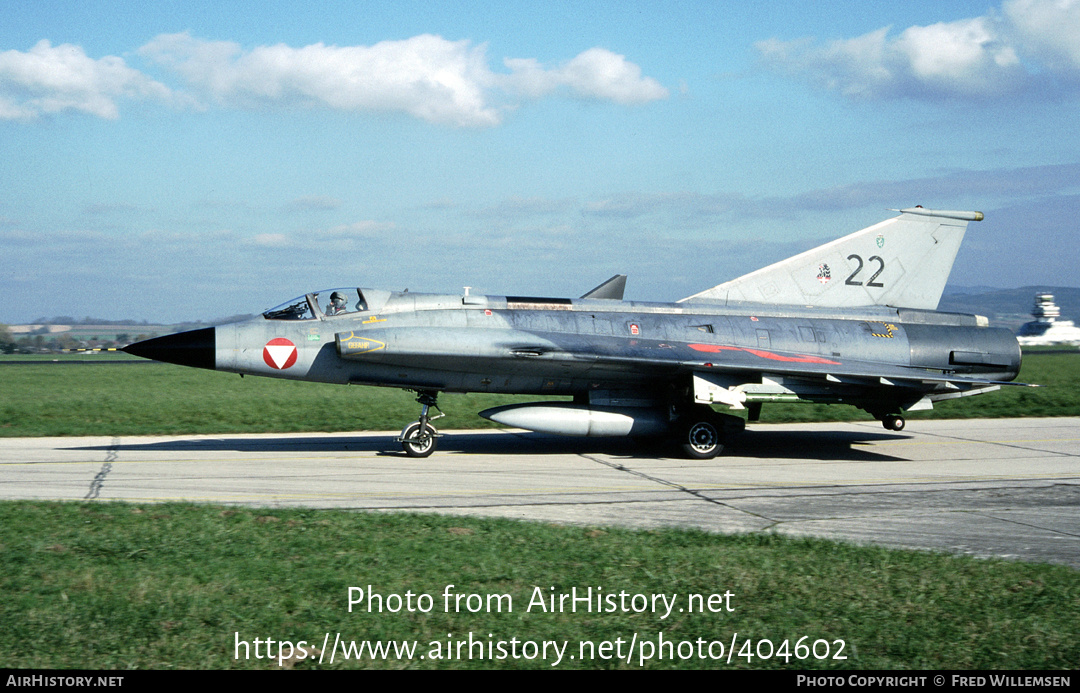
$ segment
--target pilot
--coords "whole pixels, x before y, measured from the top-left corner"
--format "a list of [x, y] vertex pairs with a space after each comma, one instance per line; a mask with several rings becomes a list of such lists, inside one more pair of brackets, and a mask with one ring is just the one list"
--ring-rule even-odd
[[346, 312], [346, 297], [341, 292], [335, 291], [331, 294], [329, 306], [326, 311], [327, 315], [335, 315]]

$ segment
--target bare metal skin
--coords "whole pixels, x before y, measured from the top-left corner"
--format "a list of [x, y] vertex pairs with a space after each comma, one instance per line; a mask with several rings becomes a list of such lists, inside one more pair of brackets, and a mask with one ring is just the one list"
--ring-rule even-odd
[[985, 317], [935, 311], [968, 222], [982, 220], [982, 213], [912, 209], [874, 226], [673, 303], [623, 302], [624, 275], [619, 274], [578, 299], [469, 295], [440, 295], [353, 288], [308, 293], [248, 321], [180, 333], [133, 344], [124, 350], [146, 358], [237, 373], [334, 383], [397, 387], [415, 391], [422, 410], [419, 419], [406, 426], [398, 440], [409, 455], [426, 457], [435, 449], [439, 433], [430, 423], [439, 392], [483, 392], [573, 396], [573, 402], [521, 404], [489, 409], [480, 415], [515, 427], [578, 436], [671, 436], [690, 457], [709, 458], [723, 451], [725, 437], [742, 428], [743, 418], [715, 412], [712, 405], [749, 410], [749, 421], [756, 421], [764, 402], [795, 401], [850, 404], [870, 412], [892, 431], [904, 428], [903, 411], [931, 408], [935, 401], [995, 390], [1016, 378], [1022, 358], [1016, 338], [1007, 330], [988, 327]]

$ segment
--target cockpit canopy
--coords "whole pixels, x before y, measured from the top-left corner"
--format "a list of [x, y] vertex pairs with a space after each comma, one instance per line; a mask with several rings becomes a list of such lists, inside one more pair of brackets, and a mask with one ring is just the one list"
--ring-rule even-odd
[[366, 311], [368, 308], [362, 291], [357, 288], [339, 288], [315, 292], [293, 299], [263, 313], [264, 318], [270, 320], [308, 320], [324, 317], [331, 317]]

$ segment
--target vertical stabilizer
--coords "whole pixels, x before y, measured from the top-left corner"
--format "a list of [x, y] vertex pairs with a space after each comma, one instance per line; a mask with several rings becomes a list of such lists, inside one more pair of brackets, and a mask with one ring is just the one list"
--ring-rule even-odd
[[917, 207], [901, 210], [901, 215], [686, 298], [679, 302], [706, 301], [730, 301], [834, 307], [881, 305], [936, 310], [969, 221], [983, 220], [982, 212], [928, 210]]

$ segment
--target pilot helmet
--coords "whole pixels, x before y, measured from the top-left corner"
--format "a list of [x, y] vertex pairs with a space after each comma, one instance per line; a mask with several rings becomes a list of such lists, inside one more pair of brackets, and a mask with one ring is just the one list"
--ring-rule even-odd
[[331, 303], [335, 303], [339, 302], [343, 303], [346, 301], [346, 297], [341, 293], [335, 290], [330, 297]]

